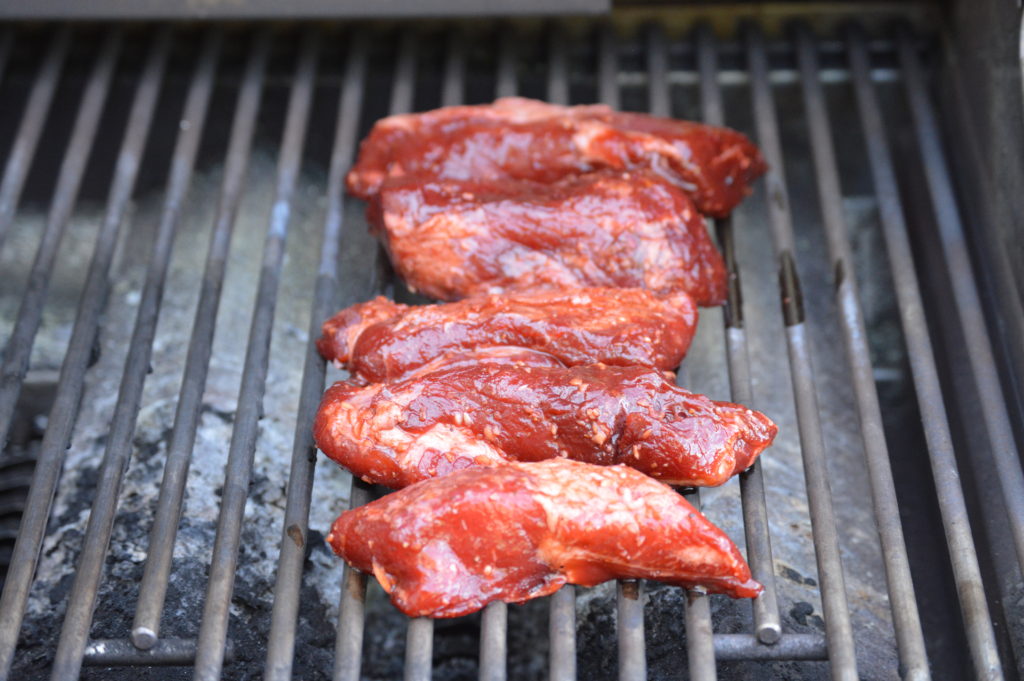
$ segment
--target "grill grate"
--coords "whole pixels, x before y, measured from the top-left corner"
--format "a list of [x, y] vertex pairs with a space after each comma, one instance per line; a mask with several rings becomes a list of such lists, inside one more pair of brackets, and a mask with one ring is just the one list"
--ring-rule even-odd
[[[96, 44], [27, 283], [14, 289], [21, 305], [9, 332], [0, 379], [0, 436], [8, 434], [38, 333], [50, 333], [44, 319], [50, 285], [84, 179], [96, 172], [90, 159], [119, 78], [127, 74], [134, 88], [102, 220], [96, 235], [39, 457], [0, 604], [0, 678], [9, 678], [58, 482], [79, 410], [134, 197], [146, 163], [160, 163], [157, 136], [173, 138], [162, 205], [94, 490], [89, 490], [88, 523], [55, 649], [47, 653], [53, 679], [78, 678], [83, 665], [194, 665], [196, 679], [219, 679], [239, 651], [229, 636], [231, 606], [263, 412], [278, 307], [295, 304], [309, 310], [307, 339], [353, 290], [404, 294], [379, 258], [370, 282], [354, 283], [346, 263], [362, 256], [357, 206], [343, 198], [343, 180], [360, 136], [379, 115], [521, 93], [572, 104], [590, 92], [607, 104], [746, 128], [763, 149], [772, 169], [748, 204], [714, 226], [731, 271], [729, 305], [705, 313], [695, 355], [718, 357], [712, 368], [735, 401], [793, 413], [795, 466], [802, 468], [825, 629], [797, 630], [788, 625], [774, 543], [782, 540], [770, 503], [773, 471], [760, 463], [739, 477], [735, 516], [755, 577], [766, 586], [743, 626], [720, 629], [713, 598], [692, 591], [685, 596], [686, 653], [691, 679], [714, 679], [720, 662], [743, 660], [829, 660], [832, 679], [857, 679], [864, 645], [843, 569], [853, 551], [837, 504], [852, 501], [829, 487], [837, 457], [854, 458], [831, 441], [839, 419], [821, 394], [823, 366], [849, 366], [845, 398], [855, 407], [888, 600], [901, 675], [916, 680], [930, 678], [926, 640], [904, 534], [877, 378], [843, 189], [850, 173], [836, 147], [838, 127], [825, 85], [852, 93], [861, 128], [847, 132], [863, 142], [870, 196], [877, 210], [921, 418], [972, 666], [979, 679], [1004, 677], [940, 383], [941, 362], [932, 348], [900, 186], [907, 182], [889, 144], [893, 87], [904, 92], [935, 224], [961, 321], [1019, 558], [1024, 559], [1024, 481], [1000, 384], [916, 38], [907, 28], [875, 41], [854, 25], [834, 41], [799, 25], [785, 41], [767, 41], [757, 23], [739, 26], [740, 40], [719, 45], [708, 25], [672, 39], [659, 27], [646, 27], [625, 39], [608, 23], [588, 32], [554, 22], [541, 28], [500, 26], [494, 38], [478, 24], [402, 27], [396, 32], [361, 26], [343, 34], [322, 26], [292, 30], [207, 28], [201, 37], [161, 28], [53, 30], [39, 55], [0, 182], [0, 246], [17, 225], [20, 201], [46, 130], [62, 122], [48, 113], [77, 44]], [[234, 110], [204, 269], [192, 260], [197, 302], [149, 538], [133, 624], [120, 639], [90, 639], [153, 355], [174, 249], [203, 158], [204, 138], [224, 114], [213, 104], [219, 82], [232, 79]], [[238, 215], [264, 120], [275, 107], [267, 93], [276, 81], [287, 88], [272, 205], [262, 236], [262, 255], [232, 428], [198, 637], [163, 630], [179, 524], [200, 423]], [[308, 553], [315, 464], [311, 424], [327, 376], [324, 365], [309, 342], [302, 363], [269, 626], [257, 634], [265, 679], [292, 678]], [[321, 159], [329, 167], [319, 189], [327, 199], [316, 273], [299, 296], [282, 285], [301, 176]], [[337, 565], [340, 582], [333, 679], [363, 678], [368, 598], [367, 576]], [[615, 618], [619, 679], [646, 679], [653, 634], [645, 630], [645, 585], [629, 580], [616, 585]], [[577, 640], [583, 591], [568, 586], [550, 598], [548, 668], [550, 679], [574, 679], [584, 651]], [[787, 170], [804, 161], [785, 144], [788, 120], [777, 116], [787, 83], [800, 91], [815, 183], [797, 198], [820, 207], [820, 224], [792, 202]], [[510, 655], [510, 608], [496, 602], [480, 615], [478, 669], [482, 680], [506, 679]], [[431, 679], [436, 624], [427, 618], [407, 621], [404, 678]], [[786, 345], [792, 396], [758, 389], [767, 333]], [[188, 73], [181, 118], [162, 128], [157, 105], [183, 71]], [[7, 79], [29, 33], [8, 28], [0, 37], [0, 75]], [[322, 109], [335, 116], [330, 155], [309, 150]], [[727, 522], [722, 494], [688, 490], [686, 495], [718, 522]], [[808, 265], [806, 241], [823, 238], [829, 274]], [[824, 357], [814, 334], [830, 323], [843, 346]], [[348, 497], [352, 507], [364, 504], [378, 492], [356, 480]], [[834, 313], [801, 300], [832, 289]], [[705, 380], [698, 359], [681, 370], [680, 383]], [[124, 55], [131, 45], [145, 45], [137, 70]], [[518, 53], [527, 32], [537, 50], [542, 56]], [[437, 72], [423, 74], [439, 52]]]

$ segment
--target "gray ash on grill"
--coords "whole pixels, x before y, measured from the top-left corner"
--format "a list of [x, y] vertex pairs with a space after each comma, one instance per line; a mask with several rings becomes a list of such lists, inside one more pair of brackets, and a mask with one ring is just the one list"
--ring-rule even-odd
[[[771, 79], [776, 101], [807, 324], [860, 676], [873, 681], [898, 678], [896, 647], [859, 429], [834, 296], [836, 269], [828, 260], [799, 77], [782, 43], [771, 46]], [[224, 666], [224, 679], [258, 678], [265, 660], [302, 368], [324, 221], [327, 151], [333, 134], [344, 49], [324, 46], [299, 189], [295, 198], [270, 355], [270, 372], [243, 529], [228, 630], [235, 657]], [[830, 42], [822, 51], [836, 149], [843, 177], [843, 208], [849, 230], [903, 518], [933, 666], [953, 669], [966, 654], [928, 467], [886, 253], [878, 228], [878, 204], [858, 136], [837, 133], [860, 128], [853, 93], [845, 79], [846, 50]], [[274, 187], [275, 168], [299, 31], [285, 31], [276, 46], [231, 252], [160, 636], [193, 639], [198, 633], [247, 338]], [[248, 40], [231, 41], [218, 83], [197, 171], [181, 218], [151, 362], [91, 633], [92, 638], [128, 641], [222, 175], [220, 166], [237, 84], [229, 74], [246, 55]], [[47, 679], [94, 494], [163, 194], [159, 186], [178, 127], [177, 109], [168, 105], [157, 115], [156, 134], [112, 269], [112, 288], [32, 592], [12, 679]], [[783, 632], [822, 635], [824, 622], [784, 330], [779, 309], [777, 261], [771, 256], [767, 190], [761, 183], [732, 219], [743, 288], [754, 398], [749, 406], [763, 411], [780, 425], [779, 441], [762, 457]], [[321, 457], [317, 467], [296, 634], [295, 679], [330, 679], [343, 566], [322, 541], [335, 516], [348, 506], [349, 475]], [[33, 376], [52, 374], [60, 367], [102, 211], [102, 192], [94, 191], [76, 208], [61, 249], [32, 357]], [[416, 35], [415, 62], [404, 83], [396, 81], [397, 34], [376, 32], [368, 53], [368, 76], [357, 96], [361, 133], [388, 110], [391, 91], [408, 93], [414, 110], [439, 105], [447, 45], [428, 28]], [[644, 32], [620, 43], [617, 63], [602, 80], [597, 35], [573, 33], [567, 41], [565, 88], [574, 101], [592, 100], [610, 88], [629, 110], [653, 106]], [[646, 661], [651, 679], [686, 678], [685, 592], [649, 582], [644, 589]], [[577, 590], [577, 663], [580, 679], [615, 679], [617, 658], [615, 585]], [[33, 180], [0, 256], [0, 339], [9, 335], [45, 219], [45, 193], [32, 190]], [[366, 300], [385, 288], [389, 278], [357, 201], [349, 201], [340, 245], [338, 306]], [[375, 681], [402, 675], [407, 623], [370, 578], [361, 676]], [[508, 608], [508, 669], [510, 678], [542, 678], [548, 669], [548, 602], [541, 600]], [[434, 623], [433, 679], [476, 679], [480, 653], [480, 615]], [[721, 312], [705, 310], [686, 368], [685, 386], [719, 399], [729, 398]], [[754, 128], [745, 50], [734, 43], [719, 52], [727, 124], [748, 132]], [[668, 58], [672, 114], [686, 119], [701, 115], [692, 44], [673, 38]], [[494, 96], [495, 52], [486, 32], [465, 37], [464, 99], [481, 103]], [[718, 662], [721, 679], [825, 679], [830, 674], [825, 662], [747, 662]], [[702, 494], [703, 511], [743, 547], [739, 485], [733, 481]], [[514, 76], [521, 94], [544, 97], [549, 76], [544, 49], [504, 34], [503, 46], [524, 44]], [[710, 599], [714, 632], [722, 634], [752, 632], [750, 602]], [[198, 35], [183, 28], [165, 99], [181, 104]], [[186, 668], [87, 667], [83, 679], [191, 679]], [[885, 46], [872, 48], [885, 65], [878, 88], [888, 116], [901, 97]], [[56, 167], [64, 138], [44, 136], [47, 164]], [[60, 95], [70, 104], [48, 127], [69, 127], [76, 101], [73, 93]], [[0, 80], [17, 96], [32, 80]], [[135, 83], [126, 77], [115, 89], [126, 102]], [[917, 152], [907, 147], [899, 160], [901, 177]], [[907, 137], [895, 115], [892, 136]]]
[[[269, 379], [229, 624], [236, 660], [225, 665], [225, 679], [247, 678], [260, 672], [269, 622], [301, 363], [305, 350], [308, 301], [323, 210], [319, 176], [304, 176], [289, 237], [288, 259], [275, 324]], [[93, 638], [128, 638], [189, 338], [198, 284], [195, 271], [206, 248], [221, 171], [217, 168], [196, 175], [178, 234], [149, 374], [92, 630]], [[237, 223], [173, 565], [161, 636], [194, 639], [202, 606], [242, 360], [240, 341], [248, 324], [274, 173], [273, 156], [265, 152], [255, 154]], [[24, 679], [43, 678], [51, 660], [84, 531], [137, 304], [149, 241], [160, 205], [158, 192], [140, 200], [121, 247], [96, 364], [88, 371], [85, 397], [67, 459], [30, 604], [15, 673]], [[791, 415], [771, 413], [781, 426], [780, 443], [769, 450], [765, 464], [785, 629], [820, 631], [820, 605], [813, 578], [814, 561]], [[330, 461], [321, 460], [317, 466], [307, 564], [302, 588], [295, 672], [304, 679], [329, 678], [342, 563], [320, 542], [334, 516], [347, 506], [348, 476]], [[615, 667], [614, 585], [580, 591], [578, 602], [578, 661], [581, 678], [612, 678]], [[679, 589], [649, 585], [645, 619], [651, 678], [674, 678], [685, 643], [683, 597]], [[363, 673], [368, 680], [392, 678], [401, 671], [406, 622], [375, 586], [369, 593]], [[509, 668], [512, 679], [542, 675], [547, 663], [547, 605], [539, 602], [509, 608]], [[435, 627], [435, 679], [476, 678], [479, 640], [478, 616], [439, 623]], [[705, 311], [699, 341], [687, 363], [692, 387], [727, 396], [724, 362], [715, 344], [719, 312]], [[345, 260], [348, 286], [342, 302], [365, 299], [376, 247], [363, 230], [359, 205], [350, 205]], [[705, 512], [738, 540], [742, 538], [736, 482], [705, 493]], [[749, 604], [716, 598], [712, 607], [717, 631], [749, 628]], [[878, 567], [849, 571], [851, 588], [867, 596], [854, 607], [882, 606]], [[83, 678], [174, 678], [175, 668], [146, 670], [84, 667]], [[878, 632], [879, 668], [894, 669], [891, 645], [882, 631]], [[759, 389], [786, 388], [785, 366]], [[808, 678], [818, 677], [819, 663], [800, 663]], [[751, 358], [770, 367], [767, 347]], [[729, 668], [748, 669], [748, 663], [723, 663], [723, 676]], [[862, 584], [857, 575], [874, 574], [874, 583]], [[771, 300], [763, 315], [770, 320], [776, 301]], [[43, 334], [67, 333], [48, 324]]]
[[[230, 625], [237, 663], [229, 665], [228, 678], [246, 678], [262, 667], [280, 537], [286, 479], [291, 453], [300, 369], [307, 344], [308, 298], [316, 266], [323, 213], [322, 178], [311, 174], [296, 197], [281, 299], [275, 319], [269, 382], [244, 527]], [[128, 639], [185, 359], [199, 283], [196, 273], [206, 252], [221, 173], [216, 169], [196, 174], [178, 232], [151, 364], [133, 442], [132, 461], [125, 477], [91, 637]], [[23, 630], [21, 650], [13, 672], [17, 678], [44, 678], [52, 657], [94, 493], [139, 297], [152, 230], [159, 217], [161, 195], [158, 191], [141, 198], [123, 239], [113, 274], [114, 282], [99, 342], [98, 362], [89, 369], [81, 410], [66, 461]], [[254, 154], [246, 193], [238, 218], [214, 343], [214, 349], [190, 471], [161, 632], [166, 637], [194, 638], [198, 631], [215, 528], [244, 350], [240, 340], [247, 331], [273, 183], [274, 157], [268, 152]], [[299, 666], [328, 674], [341, 565], [323, 546], [310, 547], [299, 639]], [[330, 464], [320, 466], [313, 507], [313, 527], [327, 528], [335, 515], [347, 506], [348, 475]], [[86, 666], [82, 678], [140, 678], [136, 669], [99, 669]], [[89, 231], [69, 228], [69, 251], [89, 253]], [[56, 346], [68, 330], [50, 323], [43, 329], [42, 353], [52, 341]], [[155, 669], [150, 677], [164, 679], [171, 669]], [[374, 249], [368, 238], [357, 234], [353, 241]], [[34, 222], [25, 220], [17, 229], [31, 230]], [[70, 296], [61, 302], [72, 309], [77, 301]], [[59, 365], [59, 355], [48, 358]]]

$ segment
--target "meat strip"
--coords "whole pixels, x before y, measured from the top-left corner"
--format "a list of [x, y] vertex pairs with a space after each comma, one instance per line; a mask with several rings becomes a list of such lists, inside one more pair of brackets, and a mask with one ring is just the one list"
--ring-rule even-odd
[[340, 515], [327, 538], [334, 551], [360, 571], [374, 574], [397, 608], [409, 616], [456, 617], [472, 613], [492, 601], [520, 602], [552, 593], [567, 583], [590, 586], [615, 578], [644, 578], [736, 597], [754, 597], [762, 591], [733, 542], [672, 489], [625, 466], [600, 467], [572, 461], [556, 460], [535, 463], [514, 463], [492, 468], [462, 470], [442, 478], [427, 480]]
[[562, 457], [601, 465], [626, 464], [670, 485], [715, 486], [748, 467], [776, 436], [776, 426], [764, 415], [736, 404], [714, 401], [673, 385], [659, 370], [643, 367], [617, 367], [595, 364], [567, 368], [549, 354], [519, 348], [497, 348], [436, 360], [397, 382], [362, 386], [346, 382], [335, 383], [325, 394], [314, 423], [315, 442], [324, 453], [366, 481], [397, 488], [463, 468]]
[[723, 304], [727, 291], [727, 272], [722, 258], [709, 236], [704, 220], [684, 191], [653, 172], [605, 170], [548, 184], [504, 181], [436, 181], [413, 176], [388, 180], [367, 207], [370, 223], [385, 242], [396, 270], [411, 288], [436, 299], [449, 300], [515, 288], [604, 286], [645, 288], [659, 294], [686, 292], [700, 305]]
[[418, 306], [399, 305], [382, 297], [344, 309], [323, 324], [323, 335], [316, 343], [324, 358], [341, 363], [363, 382], [393, 381], [443, 355], [493, 346], [519, 346], [547, 352], [568, 366], [601, 362], [610, 365], [642, 365], [670, 371], [680, 364], [696, 329], [697, 310], [691, 298], [682, 292], [662, 299], [642, 289], [589, 288], [572, 290], [538, 290], [477, 297], [453, 303]]
[[446, 180], [528, 180], [546, 183], [602, 168], [625, 170], [651, 168], [689, 192], [702, 214], [725, 217], [747, 194], [749, 185], [766, 167], [758, 150], [744, 135], [729, 129], [637, 113], [620, 113], [602, 105], [563, 107], [523, 98], [502, 98], [489, 105], [447, 107], [424, 113], [392, 116], [378, 121], [361, 146], [358, 161], [347, 178], [348, 190], [363, 199], [375, 194], [387, 177], [410, 175]]

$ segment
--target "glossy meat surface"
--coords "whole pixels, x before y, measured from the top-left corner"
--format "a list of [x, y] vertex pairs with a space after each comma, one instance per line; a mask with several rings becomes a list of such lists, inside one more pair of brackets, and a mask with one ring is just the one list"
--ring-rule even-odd
[[467, 467], [497, 465], [509, 460], [532, 461], [561, 457], [603, 465], [623, 463], [672, 485], [716, 486], [749, 466], [774, 438], [777, 428], [765, 415], [735, 404], [714, 401], [675, 386], [658, 370], [642, 367], [614, 367], [596, 364], [567, 368], [549, 354], [517, 348], [496, 348], [434, 361], [397, 382], [362, 387], [348, 382], [335, 383], [324, 395], [314, 425], [315, 442], [325, 454], [365, 480], [396, 488]]
[[670, 488], [624, 466], [600, 467], [571, 461], [557, 460], [462, 471], [414, 485], [339, 516], [327, 538], [335, 552], [359, 570], [373, 574], [398, 608], [409, 616], [455, 617], [474, 612], [492, 601], [520, 602], [552, 593], [566, 583], [590, 586], [615, 578], [645, 578], [740, 597], [754, 597], [762, 590], [731, 540]]
[[680, 364], [696, 329], [697, 310], [691, 298], [682, 292], [662, 299], [642, 289], [588, 288], [584, 289], [528, 291], [478, 297], [447, 304], [416, 306], [399, 305], [382, 297], [344, 309], [323, 324], [323, 336], [316, 342], [324, 358], [340, 362], [365, 383], [395, 380], [437, 358], [450, 353], [494, 346], [519, 346], [548, 352], [566, 365], [595, 364], [649, 366], [669, 371]]
[[685, 291], [700, 305], [723, 304], [727, 290], [727, 274], [722, 257], [711, 240], [704, 221], [686, 194], [658, 175], [645, 171], [622, 172], [605, 170], [548, 184], [504, 181], [437, 181], [414, 177], [388, 180], [368, 206], [368, 216], [377, 233], [383, 236], [396, 269], [410, 287], [436, 299], [449, 300], [515, 288], [604, 286], [645, 288], [660, 294]]
[[347, 178], [349, 192], [366, 199], [377, 192], [386, 177], [413, 175], [444, 180], [526, 180], [549, 182], [603, 168], [618, 170], [655, 169], [691, 195], [701, 213], [724, 217], [747, 195], [749, 184], [766, 170], [758, 149], [742, 134], [729, 129], [636, 113], [616, 112], [603, 105], [563, 107], [523, 98], [502, 98], [489, 105], [449, 107], [418, 114], [392, 116], [378, 121], [362, 144], [357, 162]]

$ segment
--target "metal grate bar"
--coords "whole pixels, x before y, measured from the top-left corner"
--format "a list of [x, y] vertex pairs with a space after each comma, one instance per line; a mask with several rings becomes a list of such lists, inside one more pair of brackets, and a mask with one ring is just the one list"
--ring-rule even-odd
[[[336, 648], [334, 680], [359, 680], [365, 619], [366, 575], [346, 566], [344, 570]], [[416, 50], [415, 35], [410, 29], [403, 34], [395, 69], [395, 78], [391, 94], [390, 115], [406, 114], [412, 106], [414, 90], [414, 62]], [[428, 620], [422, 620], [420, 625], [415, 624], [416, 620], [410, 620], [407, 633], [407, 652], [405, 662], [405, 678], [429, 678], [431, 668], [432, 632], [433, 624]], [[370, 501], [372, 494], [371, 486], [353, 477], [350, 499], [350, 508], [356, 508]], [[363, 75], [361, 69], [358, 75], [359, 90], [352, 89], [352, 104], [353, 114], [357, 113]], [[381, 274], [382, 287], [389, 286], [386, 275]], [[424, 622], [429, 623], [429, 636], [424, 636]], [[346, 80], [354, 77], [350, 67]], [[425, 647], [428, 654], [423, 655]]]
[[448, 31], [441, 100], [442, 106], [452, 106], [462, 103], [465, 77], [465, 45], [466, 35], [457, 27], [453, 27]]
[[[411, 27], [404, 30], [400, 39], [391, 94], [390, 115], [406, 114], [413, 109], [416, 75], [417, 33]], [[432, 666], [433, 620], [428, 618], [415, 618], [408, 621], [404, 673], [405, 681], [430, 681]], [[393, 278], [389, 276], [392, 280], [389, 286], [393, 288]]]
[[187, 193], [212, 90], [216, 66], [223, 38], [220, 31], [212, 31], [205, 41], [190, 88], [183, 118], [190, 124], [183, 126], [176, 145], [167, 194], [151, 257], [123, 375], [108, 442], [73, 586], [58, 645], [52, 677], [54, 681], [77, 678], [81, 666], [104, 562], [115, 517], [120, 483], [131, 454], [131, 441], [140, 404], [142, 390], [149, 365], [165, 280], [181, 207]]
[[[314, 470], [317, 455], [312, 436], [313, 421], [323, 391], [325, 364], [314, 344], [310, 343], [306, 354], [289, 477], [282, 541], [274, 593], [274, 602], [264, 677], [267, 681], [291, 679], [301, 580], [308, 538], [308, 526]], [[337, 305], [338, 259], [343, 226], [344, 197], [344, 177], [354, 155], [359, 106], [366, 63], [367, 38], [356, 31], [352, 36], [336, 124], [336, 136], [326, 190], [329, 203], [321, 247], [321, 258], [315, 289], [309, 331], [310, 340], [318, 336], [322, 322], [332, 314]]]
[[905, 76], [904, 83], [921, 156], [925, 179], [931, 197], [937, 232], [950, 282], [983, 417], [991, 445], [991, 451], [1008, 516], [1019, 565], [1024, 571], [1024, 475], [992, 347], [958, 208], [954, 189], [924, 77], [913, 44], [913, 35], [904, 29], [898, 39], [901, 66]]
[[35, 76], [32, 89], [4, 169], [3, 179], [0, 183], [0, 247], [1, 249], [14, 217], [25, 181], [29, 172], [39, 139], [58, 84], [70, 43], [71, 29], [66, 25], [58, 29], [51, 41], [46, 57]]
[[481, 642], [479, 678], [483, 681], [503, 681], [507, 676], [507, 604], [498, 600], [487, 605], [482, 612], [481, 625]]
[[[717, 678], [710, 604], [707, 595], [694, 590], [688, 590], [685, 615], [687, 655], [690, 678], [696, 681], [713, 681]], [[668, 46], [662, 30], [657, 26], [650, 26], [646, 36], [649, 108], [651, 114], [663, 117], [671, 116], [670, 84], [668, 78]], [[696, 510], [701, 511], [701, 498], [699, 489], [695, 489], [685, 495]], [[677, 383], [684, 385], [688, 382], [684, 364], [679, 371]]]
[[547, 56], [548, 77], [547, 86], [547, 98], [549, 102], [562, 105], [567, 105], [570, 99], [569, 84], [569, 74], [567, 48], [567, 37], [563, 26], [558, 23], [553, 23], [548, 27], [547, 42], [548, 51]]
[[599, 30], [598, 60], [597, 64], [598, 72], [598, 95], [599, 101], [614, 109], [621, 109], [620, 96], [618, 85], [618, 58], [617, 54], [618, 42], [614, 27], [607, 22], [601, 26]]
[[662, 117], [668, 117], [672, 115], [670, 88], [667, 40], [663, 30], [659, 25], [650, 25], [646, 32], [647, 62], [649, 109], [651, 114]]
[[195, 666], [197, 679], [212, 681], [219, 678], [223, 663], [230, 604], [237, 564], [242, 524], [254, 459], [259, 420], [262, 415], [274, 314], [291, 212], [291, 204], [301, 164], [306, 131], [312, 101], [320, 38], [315, 28], [302, 34], [301, 46], [289, 99], [277, 175], [274, 202], [264, 245], [263, 258], [228, 458], [223, 493], [198, 642]]
[[215, 325], [234, 223], [245, 179], [263, 84], [263, 76], [271, 41], [269, 31], [261, 31], [254, 40], [237, 101], [227, 156], [224, 178], [215, 218], [180, 391], [159, 494], [154, 522], [148, 545], [148, 557], [139, 590], [139, 598], [131, 634], [133, 644], [146, 651], [157, 643], [177, 530], [208, 371]]
[[646, 653], [644, 641], [643, 600], [643, 583], [639, 580], [619, 580], [617, 586], [618, 678], [623, 681], [640, 681], [647, 678], [646, 667]]
[[550, 647], [549, 676], [550, 681], [572, 680], [576, 678], [576, 593], [574, 585], [565, 585], [550, 597], [549, 632]]
[[0, 78], [1, 80], [6, 70], [11, 51], [14, 41], [14, 29], [9, 26], [0, 34]]
[[774, 645], [766, 645], [756, 637], [748, 634], [718, 634], [714, 636], [716, 658], [727, 661], [738, 660], [826, 660], [830, 658], [824, 637], [816, 634], [807, 634], [787, 633]]
[[[323, 251], [317, 285], [317, 297], [311, 317], [311, 340], [319, 333], [320, 324], [334, 311], [338, 268], [339, 244], [344, 225], [344, 178], [354, 156], [367, 61], [368, 40], [358, 32], [350, 42], [338, 111], [335, 143], [332, 151], [328, 187], [328, 209], [325, 223]], [[358, 681], [360, 672], [364, 621], [366, 576], [346, 565], [343, 573], [333, 677], [334, 681]], [[366, 503], [370, 499], [369, 486], [353, 477], [350, 495], [350, 506], [354, 508]], [[307, 479], [296, 478], [300, 471], [294, 464], [288, 483], [306, 490], [312, 485], [313, 466], [316, 454], [314, 450], [306, 473]], [[275, 675], [286, 678], [290, 675], [276, 671], [285, 664], [291, 665], [291, 650], [283, 651], [277, 664], [268, 654], [268, 679]], [[303, 423], [311, 425], [314, 415], [313, 411], [321, 396], [318, 390], [313, 408], [308, 415], [300, 410], [296, 433], [296, 453]], [[303, 555], [294, 556], [285, 564], [286, 554], [283, 549], [281, 569], [301, 572]], [[307, 364], [307, 376], [314, 369], [321, 374], [321, 387], [323, 369], [317, 352], [311, 347], [309, 351], [316, 364]], [[297, 599], [300, 575], [289, 579], [290, 590], [286, 595]], [[302, 517], [308, 519], [310, 493], [304, 491], [301, 501], [305, 511]], [[294, 637], [295, 620], [293, 616], [284, 626], [292, 627], [289, 636]], [[308, 446], [312, 447], [311, 426], [301, 433], [308, 438]], [[302, 457], [293, 455], [293, 461]]]
[[824, 94], [819, 78], [817, 49], [807, 28], [801, 26], [796, 35], [799, 65], [811, 140], [811, 147], [829, 253], [836, 273], [835, 294], [856, 398], [877, 526], [883, 550], [890, 601], [904, 679], [922, 681], [931, 677], [905, 544], [873, 370], [864, 319], [842, 208], [842, 194]]
[[[576, 591], [574, 585], [566, 584], [549, 598], [549, 681], [572, 681], [576, 679]], [[566, 38], [564, 28], [561, 24], [556, 23], [551, 26], [549, 34], [548, 77], [548, 98], [551, 103], [568, 106], [570, 97], [569, 84], [568, 61], [566, 53]]]
[[[646, 660], [642, 589], [642, 583], [637, 580], [619, 580], [616, 587], [618, 655], [618, 672], [620, 681], [639, 681], [646, 678]], [[605, 24], [600, 28], [598, 54], [598, 89], [600, 101], [613, 108], [620, 108], [620, 99], [617, 74], [618, 70], [617, 41], [611, 24]]]
[[6, 678], [10, 668], [52, 501], [82, 393], [85, 371], [91, 354], [108, 288], [108, 272], [135, 180], [159, 93], [170, 44], [170, 31], [165, 29], [159, 33], [147, 58], [131, 109], [110, 192], [105, 219], [96, 238], [96, 244], [67, 351], [63, 361], [57, 391], [40, 451], [0, 602], [0, 679]]
[[[480, 666], [479, 677], [480, 681], [504, 681], [508, 673], [508, 605], [499, 600], [485, 605], [480, 616]], [[502, 45], [498, 55], [497, 88], [501, 95], [511, 97], [518, 94], [519, 85], [516, 79], [516, 61], [509, 29], [502, 32]]]
[[[151, 648], [145, 650], [137, 648], [131, 641], [122, 639], [94, 640], [86, 647], [85, 664], [92, 666], [185, 666], [190, 665], [195, 658], [197, 644], [195, 639], [162, 638]], [[233, 647], [229, 643], [228, 658], [233, 660], [234, 652]]]
[[780, 284], [787, 341], [811, 521], [833, 678], [845, 681], [855, 681], [857, 676], [852, 627], [847, 601], [834, 512], [825, 460], [826, 452], [815, 388], [809, 345], [804, 324], [799, 281], [793, 256], [794, 243], [787, 191], [782, 170], [783, 160], [763, 38], [758, 27], [749, 25], [745, 29], [756, 121], [757, 135], [769, 167], [765, 178], [773, 240], [780, 267]]
[[32, 267], [13, 331], [7, 341], [0, 373], [0, 444], [6, 440], [25, 376], [28, 370], [31, 352], [42, 316], [42, 309], [47, 297], [54, 263], [76, 200], [108, 93], [121, 42], [120, 32], [115, 29], [107, 34], [89, 77], [87, 88], [79, 107], [66, 153], [62, 161], [54, 194], [46, 224]]
[[[740, 476], [740, 484], [747, 552], [753, 575], [764, 587], [764, 591], [753, 602], [754, 628], [757, 639], [766, 644], [776, 644], [782, 634], [776, 591], [774, 569], [761, 462], [756, 462]], [[731, 218], [716, 220], [716, 228], [729, 272], [729, 296], [724, 312], [727, 363], [729, 372], [731, 399], [737, 403], [751, 404], [753, 400], [746, 336], [743, 320], [741, 279], [733, 245]], [[697, 31], [698, 66], [702, 115], [704, 122], [715, 125], [724, 125], [724, 110], [718, 78], [719, 69], [715, 39], [709, 26], [703, 25]]]
[[[343, 571], [341, 598], [339, 609], [339, 619], [336, 639], [333, 681], [359, 681], [362, 656], [363, 637], [365, 626], [365, 602], [367, 583], [367, 575], [345, 564]], [[350, 508], [356, 508], [369, 502], [371, 498], [370, 486], [357, 478], [353, 477], [350, 495]]]
[[430, 681], [431, 677], [433, 633], [433, 620], [425, 617], [417, 617], [409, 620], [406, 643], [405, 656], [404, 681]]
[[495, 93], [495, 97], [502, 97], [515, 96], [518, 89], [514, 29], [510, 26], [503, 26], [499, 29], [498, 42], [498, 54]]
[[406, 28], [402, 32], [399, 42], [395, 74], [392, 85], [391, 98], [391, 115], [413, 111], [416, 77], [417, 36], [413, 28]]
[[[687, 601], [685, 614], [687, 657], [690, 679], [697, 681], [713, 681], [717, 678], [714, 643], [709, 596], [697, 590], [687, 590]], [[701, 498], [699, 489], [694, 489], [685, 495], [696, 510], [701, 511]]]
[[866, 43], [861, 31], [855, 28], [849, 33], [849, 54], [857, 103], [884, 236], [919, 406], [923, 422], [930, 461], [969, 645], [977, 678], [994, 680], [1003, 678], [993, 630], [962, 490], [940, 382], [926, 320], [892, 160], [886, 141], [886, 130], [870, 77], [870, 66]]

